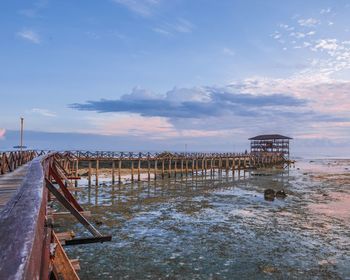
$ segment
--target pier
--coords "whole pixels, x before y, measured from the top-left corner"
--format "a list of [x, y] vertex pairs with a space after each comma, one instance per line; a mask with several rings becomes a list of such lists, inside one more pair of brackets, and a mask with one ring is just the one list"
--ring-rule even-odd
[[66, 167], [77, 176], [81, 168], [87, 169], [87, 177], [90, 185], [95, 178], [95, 184], [98, 185], [100, 172], [101, 168], [110, 170], [112, 183], [121, 182], [122, 175], [130, 175], [131, 181], [140, 181], [142, 173], [147, 175], [148, 180], [156, 180], [165, 178], [189, 176], [208, 173], [213, 176], [215, 173], [232, 172], [243, 173], [254, 169], [276, 165], [285, 163], [286, 161], [283, 156], [277, 153], [261, 153], [257, 154], [249, 153], [172, 153], [168, 152], [158, 153], [93, 152], [71, 151], [69, 155], [70, 159], [70, 165]]
[[[102, 168], [110, 169], [112, 183], [121, 183], [123, 174], [128, 174], [132, 181], [140, 181], [142, 173], [147, 175], [145, 180], [157, 180], [206, 174], [212, 175], [225, 173], [234, 175], [264, 167], [282, 166], [287, 162], [282, 154], [273, 152], [249, 153], [173, 153], [169, 152], [157, 153], [107, 152], [72, 151], [63, 152], [43, 151], [0, 152], [0, 253], [0, 279], [79, 279], [76, 271], [79, 267], [79, 261], [69, 259], [64, 250], [64, 246], [110, 241], [112, 237], [106, 233], [100, 233], [88, 219], [90, 213], [84, 210], [75, 198], [73, 192], [80, 177], [81, 169], [87, 169], [87, 178], [90, 184], [99, 184], [99, 175]], [[90, 233], [90, 237], [76, 237], [71, 232], [55, 233], [55, 216], [73, 215]], [[67, 211], [61, 212], [54, 211], [53, 202], [60, 203]]]

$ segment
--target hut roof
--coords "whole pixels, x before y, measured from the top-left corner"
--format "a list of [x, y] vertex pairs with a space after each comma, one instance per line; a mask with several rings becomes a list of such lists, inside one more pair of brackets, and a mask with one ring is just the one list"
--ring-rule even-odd
[[250, 140], [267, 140], [284, 139], [292, 139], [292, 138], [278, 134], [267, 134], [265, 135], [260, 135], [247, 139]]

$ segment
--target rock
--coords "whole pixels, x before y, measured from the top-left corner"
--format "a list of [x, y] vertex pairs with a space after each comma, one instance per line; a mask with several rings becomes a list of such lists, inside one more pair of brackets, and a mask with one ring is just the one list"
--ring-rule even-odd
[[275, 196], [275, 191], [271, 189], [266, 189], [264, 192], [264, 196], [265, 200], [272, 201], [274, 200]]
[[275, 273], [279, 271], [274, 267], [270, 266], [263, 266], [265, 267], [261, 267], [262, 272], [267, 273]]
[[95, 219], [94, 221], [96, 225], [101, 226], [103, 224], [102, 221]]
[[282, 199], [286, 198], [287, 195], [284, 190], [280, 190], [276, 192], [276, 198], [278, 198]]

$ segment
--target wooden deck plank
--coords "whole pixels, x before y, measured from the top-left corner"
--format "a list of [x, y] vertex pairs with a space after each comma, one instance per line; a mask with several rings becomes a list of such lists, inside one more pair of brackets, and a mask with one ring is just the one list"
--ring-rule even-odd
[[19, 187], [20, 187], [24, 177], [27, 174], [28, 170], [28, 164], [25, 164], [12, 172], [4, 174], [5, 175], [0, 175], [0, 210], [4, 207], [11, 198], [16, 194]]

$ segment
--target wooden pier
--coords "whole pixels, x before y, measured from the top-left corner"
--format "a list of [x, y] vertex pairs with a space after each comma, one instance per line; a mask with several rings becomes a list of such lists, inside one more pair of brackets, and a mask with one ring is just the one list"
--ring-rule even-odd
[[[85, 167], [90, 184], [95, 177], [95, 184], [98, 185], [101, 168], [106, 168], [110, 170], [112, 182], [121, 182], [123, 174], [128, 174], [132, 181], [141, 181], [142, 174], [147, 174], [146, 180], [158, 180], [199, 175], [232, 174], [249, 171], [262, 167], [282, 165], [286, 162], [281, 154], [275, 153], [244, 154], [226, 153], [141, 153], [72, 151], [64, 152], [34, 151], [25, 151], [21, 152], [4, 152], [0, 154], [0, 279], [79, 279], [76, 271], [79, 267], [78, 260], [70, 260], [64, 250], [63, 246], [110, 241], [112, 237], [101, 233], [87, 218], [89, 213], [82, 208], [70, 190], [73, 186], [72, 182], [80, 179], [79, 172]], [[54, 218], [68, 213], [73, 216], [90, 232], [91, 236], [77, 238], [70, 232], [57, 234], [54, 229], [55, 223]], [[65, 208], [67, 212], [55, 212], [52, 204], [53, 198]]]
[[[67, 153], [36, 151], [24, 152], [5, 152], [0, 154], [0, 200], [2, 208], [0, 210], [0, 279], [79, 279], [75, 269], [79, 267], [77, 260], [70, 260], [64, 251], [62, 245], [71, 245], [110, 241], [112, 236], [101, 234], [86, 218], [86, 213], [68, 189], [70, 179], [75, 176], [62, 167], [72, 160]], [[55, 214], [52, 204], [53, 197], [91, 233], [90, 237], [75, 238], [70, 234], [56, 234], [54, 230], [54, 220]]]
[[81, 169], [87, 170], [87, 178], [90, 185], [94, 180], [96, 185], [98, 185], [101, 168], [110, 170], [112, 183], [121, 182], [123, 176], [129, 175], [131, 181], [141, 181], [141, 174], [147, 174], [147, 180], [154, 180], [175, 177], [191, 176], [201, 174], [208, 174], [212, 175], [232, 172], [243, 173], [247, 171], [259, 168], [277, 165], [285, 162], [284, 157], [277, 153], [262, 153], [258, 154], [238, 153], [172, 153], [168, 152], [158, 153], [136, 153], [114, 152], [93, 152], [71, 151], [69, 155], [71, 160], [70, 165], [66, 167], [78, 176]]

